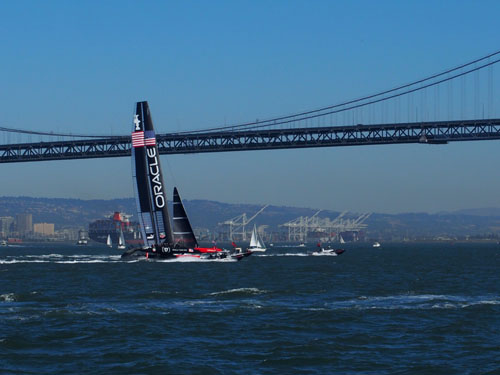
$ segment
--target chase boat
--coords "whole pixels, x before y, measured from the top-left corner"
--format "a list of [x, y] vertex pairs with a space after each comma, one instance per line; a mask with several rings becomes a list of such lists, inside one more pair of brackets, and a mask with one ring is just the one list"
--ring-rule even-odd
[[316, 251], [311, 253], [310, 255], [324, 255], [337, 256], [343, 254], [345, 251], [345, 249], [334, 249], [329, 246], [327, 248], [323, 248], [320, 243], [317, 244], [318, 250]]

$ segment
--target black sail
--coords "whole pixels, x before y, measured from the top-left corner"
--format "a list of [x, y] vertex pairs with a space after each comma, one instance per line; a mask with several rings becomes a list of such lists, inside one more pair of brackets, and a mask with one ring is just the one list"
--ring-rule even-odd
[[198, 244], [190, 223], [185, 210], [180, 196], [178, 192], [177, 188], [174, 187], [173, 198], [173, 230], [175, 245], [176, 247], [185, 248], [193, 248], [198, 246]]
[[138, 102], [136, 108], [136, 112], [134, 116], [132, 138], [132, 163], [133, 175], [135, 182], [136, 201], [139, 219], [145, 246], [150, 247], [156, 244], [165, 243], [168, 245], [173, 245], [173, 237], [170, 223], [164, 184], [160, 163], [160, 157], [156, 143], [156, 138], [150, 112], [149, 107], [147, 102]]

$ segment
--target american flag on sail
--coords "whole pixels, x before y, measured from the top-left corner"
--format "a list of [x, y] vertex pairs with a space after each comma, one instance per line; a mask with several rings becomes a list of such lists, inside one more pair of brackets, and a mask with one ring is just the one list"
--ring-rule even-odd
[[137, 131], [132, 133], [132, 146], [135, 147], [143, 147], [145, 144], [144, 136], [144, 132], [142, 131]]
[[145, 131], [145, 137], [144, 142], [146, 146], [155, 146], [156, 144], [156, 137], [154, 131], [150, 130], [149, 131]]

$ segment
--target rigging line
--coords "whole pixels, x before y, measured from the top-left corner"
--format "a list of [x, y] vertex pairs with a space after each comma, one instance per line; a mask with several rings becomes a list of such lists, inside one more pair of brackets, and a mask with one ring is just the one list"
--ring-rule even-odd
[[244, 127], [246, 126], [259, 124], [262, 126], [272, 126], [271, 122], [279, 121], [296, 117], [324, 111], [335, 108], [370, 99], [383, 95], [419, 84], [466, 67], [494, 56], [500, 54], [500, 50], [470, 62], [461, 65], [419, 80], [377, 93], [341, 103], [317, 109], [270, 119], [260, 121], [256, 121], [239, 124], [200, 130], [172, 133], [175, 134], [180, 134], [204, 132]]

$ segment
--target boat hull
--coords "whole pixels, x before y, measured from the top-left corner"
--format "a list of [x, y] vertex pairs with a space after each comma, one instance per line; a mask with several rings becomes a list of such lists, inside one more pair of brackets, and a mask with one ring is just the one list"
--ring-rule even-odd
[[322, 250], [311, 253], [311, 255], [316, 256], [320, 255], [337, 256], [343, 254], [345, 251], [345, 249], [320, 249]]
[[264, 252], [268, 249], [264, 248], [249, 248], [248, 251], [255, 252]]
[[177, 249], [165, 251], [156, 251], [150, 248], [134, 248], [123, 253], [121, 259], [132, 258], [161, 259], [170, 259], [191, 258], [209, 260], [216, 260], [231, 259], [240, 260], [251, 255], [252, 251], [241, 252], [235, 253], [220, 249], [212, 250], [214, 249]]

